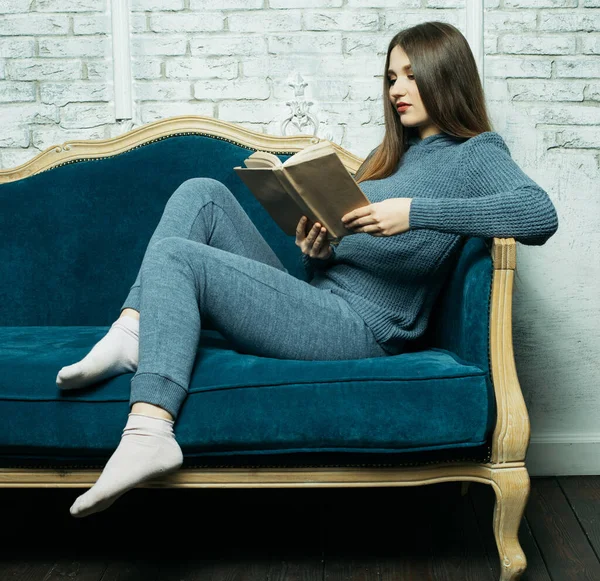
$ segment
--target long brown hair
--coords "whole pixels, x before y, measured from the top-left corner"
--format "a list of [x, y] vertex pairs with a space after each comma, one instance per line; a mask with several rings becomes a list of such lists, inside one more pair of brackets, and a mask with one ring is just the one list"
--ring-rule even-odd
[[[456, 137], [470, 138], [487, 131], [494, 131], [487, 109], [483, 88], [474, 57], [467, 40], [457, 28], [450, 24], [437, 21], [428, 21], [400, 31], [389, 42], [383, 75], [383, 100], [385, 131], [382, 143], [363, 162], [354, 176], [355, 182], [383, 179], [393, 173], [407, 148], [408, 139], [412, 136], [418, 136], [418, 128], [404, 128], [396, 111], [389, 98], [388, 70], [391, 52], [395, 46], [400, 46], [409, 59], [421, 99], [431, 121], [443, 132]], [[518, 273], [515, 267], [515, 274], [518, 281]], [[491, 239], [486, 244], [491, 245]]]
[[407, 141], [413, 135], [418, 135], [417, 128], [404, 128], [396, 111], [389, 98], [389, 84], [387, 71], [389, 67], [391, 50], [399, 45], [409, 58], [422, 102], [432, 122], [444, 132], [456, 137], [469, 138], [486, 131], [493, 131], [486, 107], [484, 93], [475, 60], [467, 40], [459, 30], [451, 24], [431, 20], [400, 31], [389, 42], [383, 75], [383, 101], [385, 128], [384, 140], [374, 153], [366, 158], [354, 176], [356, 182], [386, 178], [393, 173], [406, 150]]

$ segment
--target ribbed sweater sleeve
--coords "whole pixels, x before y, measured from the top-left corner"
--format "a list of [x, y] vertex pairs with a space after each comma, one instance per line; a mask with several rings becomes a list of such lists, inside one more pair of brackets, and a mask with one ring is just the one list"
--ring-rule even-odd
[[427, 228], [449, 233], [487, 238], [498, 237], [502, 238], [513, 237], [517, 241], [527, 245], [542, 245], [558, 230], [558, 218], [556, 210], [547, 193], [528, 176], [521, 169], [512, 158], [509, 149], [500, 135], [494, 132], [484, 132], [465, 143], [465, 157], [459, 186], [461, 198], [439, 198], [417, 197], [412, 199], [409, 218], [410, 229]]

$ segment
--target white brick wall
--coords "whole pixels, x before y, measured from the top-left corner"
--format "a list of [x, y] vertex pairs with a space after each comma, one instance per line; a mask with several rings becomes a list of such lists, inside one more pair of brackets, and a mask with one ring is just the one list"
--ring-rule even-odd
[[0, 167], [7, 168], [23, 163], [51, 145], [71, 139], [104, 138], [108, 136], [107, 129], [114, 124], [113, 107], [110, 28], [106, 0], [0, 0]]

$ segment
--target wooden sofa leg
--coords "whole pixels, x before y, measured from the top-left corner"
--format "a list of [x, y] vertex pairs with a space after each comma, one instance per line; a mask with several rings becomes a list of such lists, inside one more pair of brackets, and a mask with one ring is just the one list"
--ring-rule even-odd
[[501, 574], [500, 581], [515, 581], [520, 579], [527, 566], [527, 561], [518, 539], [518, 533], [520, 525], [530, 493], [530, 479], [526, 468], [493, 470], [492, 483], [496, 496], [493, 524], [495, 537], [499, 553]]
[[462, 481], [461, 484], [461, 496], [463, 496], [464, 497], [468, 492], [470, 481]]

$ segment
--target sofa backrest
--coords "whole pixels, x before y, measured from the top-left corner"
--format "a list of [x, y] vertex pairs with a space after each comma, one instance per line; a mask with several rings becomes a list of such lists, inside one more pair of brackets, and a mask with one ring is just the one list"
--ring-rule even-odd
[[[232, 191], [290, 273], [302, 279], [306, 277], [295, 238], [284, 234], [232, 170], [255, 150], [210, 136], [190, 134], [174, 136], [155, 141], [114, 156], [70, 163], [17, 181], [0, 184], [0, 326], [29, 326], [110, 325], [118, 315], [118, 311], [136, 277], [148, 243], [161, 217], [168, 199], [181, 183], [192, 177], [208, 176], [221, 181]], [[278, 155], [283, 162], [290, 155]]]
[[466, 361], [474, 363], [486, 370], [490, 370], [489, 348], [490, 344], [490, 316], [493, 274], [494, 270], [490, 249], [492, 240], [475, 237], [463, 238], [463, 244], [455, 260], [450, 266], [450, 271], [432, 309], [427, 329], [423, 336], [411, 343], [409, 349], [415, 351], [433, 347], [449, 351]]
[[[205, 176], [219, 180], [232, 191], [289, 272], [306, 281], [300, 250], [295, 244], [295, 237], [284, 234], [232, 170], [255, 150], [217, 137], [189, 133], [164, 137], [112, 156], [71, 162], [16, 181], [0, 184], [0, 326], [110, 326], [135, 279], [149, 241], [169, 198], [179, 185], [189, 178]], [[412, 350], [436, 347], [449, 350], [470, 361], [487, 362], [489, 325], [488, 316], [492, 271], [492, 263], [486, 240], [469, 237], [460, 251], [434, 306], [425, 335], [410, 345]], [[284, 162], [291, 153], [277, 155]]]

